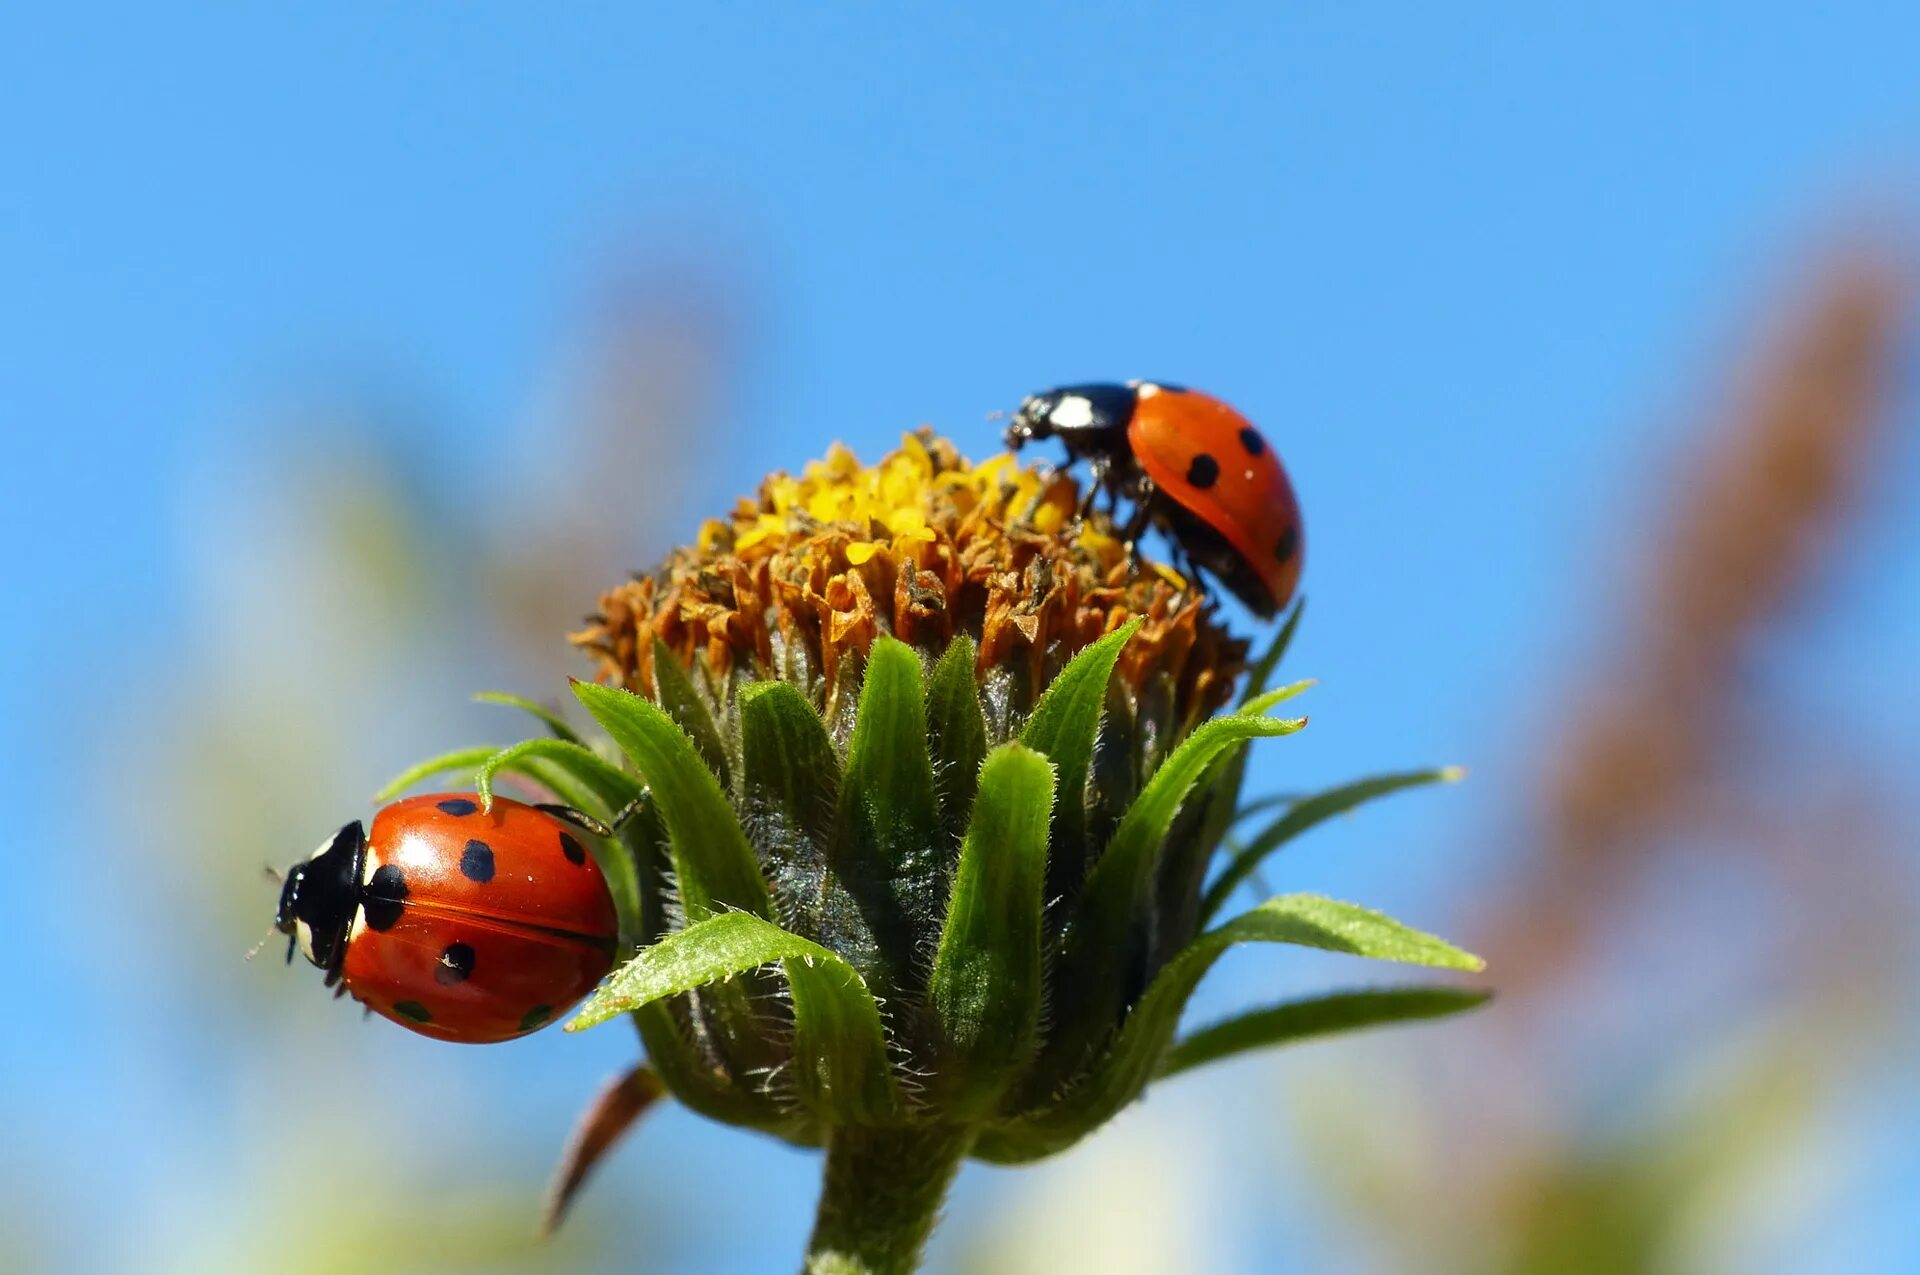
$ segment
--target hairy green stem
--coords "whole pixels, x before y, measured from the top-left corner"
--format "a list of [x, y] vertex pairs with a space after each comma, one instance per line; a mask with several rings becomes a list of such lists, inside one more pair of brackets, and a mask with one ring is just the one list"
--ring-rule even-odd
[[970, 1131], [939, 1127], [844, 1127], [834, 1130], [827, 1145], [822, 1193], [804, 1275], [909, 1275], [916, 1270], [951, 1183], [973, 1139]]

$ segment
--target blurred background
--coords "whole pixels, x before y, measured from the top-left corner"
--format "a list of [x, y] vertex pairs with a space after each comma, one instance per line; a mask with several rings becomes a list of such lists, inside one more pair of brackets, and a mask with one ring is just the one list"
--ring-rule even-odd
[[[240, 959], [266, 929], [275, 894], [260, 869], [304, 855], [400, 767], [438, 748], [518, 738], [521, 722], [465, 696], [492, 687], [559, 702], [578, 661], [563, 638], [597, 597], [776, 467], [796, 467], [838, 438], [871, 457], [924, 421], [979, 456], [996, 447], [987, 413], [1060, 381], [1167, 376], [1239, 404], [1279, 442], [1307, 511], [1309, 614], [1290, 666], [1318, 679], [1305, 735], [1257, 750], [1250, 790], [1302, 791], [1376, 770], [1461, 762], [1467, 784], [1403, 796], [1318, 833], [1272, 867], [1269, 884], [1366, 901], [1484, 952], [1501, 999], [1469, 1020], [1308, 1045], [1183, 1077], [1066, 1157], [1023, 1172], [968, 1168], [931, 1254], [936, 1272], [1846, 1272], [1920, 1270], [1920, 1006], [1911, 920], [1920, 888], [1920, 518], [1913, 270], [1920, 16], [1889, 4], [1623, 5], [1576, 19], [1513, 4], [1360, 23], [1244, 3], [1201, 19], [1134, 5], [887, 10], [426, 8], [15, 6], [0, 15], [0, 520], [9, 552], [0, 654], [4, 1016], [0, 1016], [0, 1270], [95, 1272], [773, 1271], [793, 1266], [812, 1217], [813, 1157], [663, 1108], [604, 1167], [554, 1244], [532, 1239], [542, 1187], [579, 1107], [638, 1047], [620, 1028], [473, 1050], [432, 1044], [330, 1002], [310, 969]], [[1378, 976], [1334, 956], [1238, 952], [1202, 991], [1195, 1018]]]

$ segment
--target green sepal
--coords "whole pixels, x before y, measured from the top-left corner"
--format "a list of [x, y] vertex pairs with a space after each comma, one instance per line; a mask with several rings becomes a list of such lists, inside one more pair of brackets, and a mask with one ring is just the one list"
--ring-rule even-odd
[[844, 951], [879, 995], [890, 998], [913, 983], [911, 959], [920, 936], [930, 933], [942, 901], [942, 828], [928, 743], [920, 660], [911, 647], [891, 637], [880, 637], [870, 648], [837, 803], [836, 831], [829, 859], [830, 872], [850, 893], [872, 937]]
[[373, 796], [374, 803], [385, 803], [403, 791], [429, 778], [444, 774], [461, 774], [469, 784], [472, 774], [501, 749], [501, 745], [482, 745], [450, 750], [410, 766], [381, 787]]
[[566, 1026], [567, 1031], [583, 1030], [640, 1007], [776, 963], [782, 964], [793, 992], [795, 1085], [800, 1103], [831, 1123], [874, 1123], [897, 1114], [898, 1100], [877, 1005], [859, 972], [832, 951], [755, 916], [737, 912], [715, 916], [675, 933], [642, 951], [604, 982]]
[[1213, 759], [1171, 824], [1154, 871], [1149, 916], [1147, 970], [1156, 969], [1195, 936], [1202, 924], [1199, 902], [1200, 887], [1231, 823], [1233, 810], [1237, 805], [1250, 750], [1243, 747], [1230, 750]]
[[1138, 989], [1138, 976], [1129, 972], [1145, 964], [1138, 929], [1146, 914], [1146, 895], [1170, 826], [1194, 786], [1218, 758], [1252, 738], [1290, 735], [1305, 726], [1305, 719], [1277, 719], [1244, 712], [1213, 719], [1196, 729], [1156, 771], [1124, 818], [1090, 876], [1063, 939], [1056, 981], [1060, 1017], [1035, 1078], [1046, 1089], [1070, 1078], [1120, 1017], [1124, 1005]]
[[[694, 923], [730, 908], [764, 918], [771, 918], [771, 899], [745, 834], [719, 783], [684, 730], [656, 704], [622, 689], [576, 681], [573, 688], [583, 704], [639, 769], [665, 830], [673, 884], [687, 920]], [[777, 1054], [765, 1020], [755, 1009], [756, 977], [703, 994], [691, 1009], [709, 1033], [720, 1060], [737, 1083], [772, 1064]]]
[[584, 744], [582, 738], [557, 712], [530, 698], [507, 692], [493, 691], [480, 691], [471, 696], [473, 701], [517, 708], [537, 718], [547, 726], [553, 737], [575, 744]]
[[682, 1105], [700, 1114], [725, 1123], [774, 1132], [793, 1139], [794, 1115], [781, 1109], [769, 1094], [732, 1082], [726, 1073], [707, 1059], [682, 1026], [672, 1006], [667, 1001], [655, 1001], [636, 1007], [631, 1013], [649, 1060]]
[[933, 1099], [942, 1110], [970, 1117], [991, 1107], [1008, 1084], [1031, 1061], [1044, 1001], [1042, 954], [1047, 841], [1055, 778], [1047, 758], [1017, 743], [1007, 743], [987, 755], [955, 875], [943, 932], [930, 978], [929, 1001], [935, 1013], [939, 1058], [927, 1083], [939, 1089]]
[[1316, 679], [1304, 679], [1276, 689], [1265, 691], [1248, 699], [1236, 709], [1234, 716], [1243, 717], [1258, 717], [1266, 715], [1273, 707], [1294, 698], [1318, 684]]
[[1062, 1150], [1113, 1116], [1139, 1093], [1160, 1065], [1188, 1000], [1202, 977], [1228, 948], [1242, 942], [1278, 942], [1412, 964], [1475, 971], [1485, 967], [1481, 959], [1375, 911], [1309, 893], [1276, 897], [1197, 937], [1158, 973], [1128, 1017], [1112, 1045], [1090, 1071], [1040, 1109], [992, 1128], [975, 1147], [980, 1158], [1006, 1163], [1031, 1160]]
[[1107, 688], [1123, 647], [1142, 624], [1136, 618], [1083, 649], [1052, 679], [1020, 731], [1020, 743], [1050, 758], [1055, 768], [1055, 797], [1050, 839], [1048, 896], [1063, 896], [1078, 889], [1088, 866], [1084, 855], [1088, 776], [1096, 745]]
[[741, 743], [740, 808], [783, 926], [805, 937], [832, 944], [839, 937], [835, 922], [853, 912], [852, 903], [830, 878], [826, 856], [833, 834], [841, 765], [820, 715], [799, 689], [785, 682], [765, 681], [743, 686], [738, 697]]
[[[1156, 969], [1194, 937], [1205, 921], [1199, 906], [1201, 887], [1223, 838], [1233, 823], [1250, 754], [1247, 748], [1230, 748], [1214, 758], [1197, 781], [1165, 836], [1154, 876], [1146, 969]], [[1239, 716], [1259, 716], [1317, 684], [1306, 679], [1278, 689], [1248, 696], [1236, 710]]]
[[977, 649], [969, 636], [962, 634], [955, 636], [929, 675], [926, 696], [927, 729], [943, 822], [955, 845], [965, 835], [987, 747], [986, 723], [975, 676]]
[[[594, 813], [593, 806], [580, 803], [581, 790], [591, 794], [603, 820], [613, 818], [640, 795], [642, 784], [632, 775], [582, 745], [556, 738], [528, 740], [499, 750], [476, 769], [473, 782], [483, 808], [491, 808], [493, 777], [502, 772], [527, 774], [538, 778], [540, 771], [560, 770], [572, 782], [566, 791], [556, 788], [556, 795], [586, 813]], [[541, 761], [551, 765], [539, 767]]]
[[1294, 1000], [1235, 1016], [1197, 1031], [1179, 1040], [1164, 1056], [1157, 1075], [1164, 1078], [1242, 1053], [1363, 1028], [1445, 1017], [1479, 1007], [1493, 998], [1490, 990], [1437, 986], [1368, 989]]
[[888, 1121], [900, 1115], [900, 1104], [877, 1002], [855, 968], [816, 944], [807, 955], [785, 957], [781, 963], [791, 989], [794, 1015], [793, 1065], [797, 1099], [800, 1105], [831, 1126], [874, 1124]]
[[724, 785], [729, 781], [730, 768], [728, 751], [707, 700], [701, 695], [688, 672], [664, 641], [655, 636], [653, 653], [653, 676], [657, 703], [687, 734], [708, 766]]
[[1051, 877], [1050, 897], [1065, 898], [1084, 882], [1087, 855], [1094, 848], [1105, 846], [1137, 796], [1148, 771], [1145, 740], [1155, 733], [1151, 724], [1142, 725], [1140, 697], [1132, 687], [1117, 677], [1109, 681], [1088, 770], [1083, 841], [1070, 866], [1063, 863]]
[[1215, 915], [1237, 887], [1257, 869], [1263, 860], [1302, 833], [1335, 816], [1346, 813], [1371, 800], [1406, 789], [1441, 782], [1455, 782], [1466, 773], [1456, 766], [1371, 777], [1300, 798], [1234, 855], [1205, 892], [1200, 913], [1203, 923]]
[[672, 918], [668, 904], [672, 889], [672, 865], [669, 833], [649, 792], [646, 798], [617, 831], [619, 838], [630, 850], [638, 879], [640, 900], [639, 925], [634, 937], [637, 944], [652, 943], [668, 932]]
[[767, 888], [744, 832], [719, 783], [684, 730], [658, 706], [623, 689], [576, 681], [574, 693], [634, 764], [646, 782], [667, 829], [676, 885], [689, 919], [697, 922], [723, 909], [732, 908], [770, 919], [771, 905]]
[[[531, 777], [552, 791], [565, 805], [603, 820], [613, 820], [641, 797], [644, 788], [635, 777], [581, 745], [554, 737], [526, 741], [498, 751], [477, 768], [472, 781], [483, 808], [492, 807], [494, 777], [501, 773], [517, 773]], [[629, 944], [640, 942], [645, 932], [640, 881], [634, 859], [620, 839], [589, 835], [587, 839], [616, 904], [623, 941]]]

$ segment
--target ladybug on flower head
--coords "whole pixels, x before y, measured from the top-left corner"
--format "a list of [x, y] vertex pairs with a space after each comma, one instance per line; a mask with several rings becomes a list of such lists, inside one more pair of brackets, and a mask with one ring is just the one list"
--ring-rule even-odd
[[570, 1009], [591, 991], [614, 962], [618, 923], [613, 899], [599, 866], [567, 825], [591, 823], [574, 811], [495, 798], [486, 810], [472, 793], [441, 793], [404, 799], [379, 810], [369, 829], [351, 821], [285, 876], [275, 927], [289, 936], [288, 961], [297, 947], [343, 993], [350, 993], [371, 1011], [429, 1037], [468, 1043], [498, 1042], [532, 1032]]
[[1205, 393], [1159, 381], [1070, 385], [1028, 396], [1013, 415], [1004, 437], [1013, 451], [1030, 441], [1059, 438], [1072, 458], [1087, 460], [1092, 480], [1081, 514], [1087, 515], [1098, 492], [1132, 501], [1134, 512], [1118, 533], [1130, 546], [1152, 522], [1166, 531], [1171, 542], [1263, 619], [1273, 617], [1293, 595], [1302, 565], [1301, 523], [1297, 502], [1286, 472], [1265, 437], [1233, 407]]

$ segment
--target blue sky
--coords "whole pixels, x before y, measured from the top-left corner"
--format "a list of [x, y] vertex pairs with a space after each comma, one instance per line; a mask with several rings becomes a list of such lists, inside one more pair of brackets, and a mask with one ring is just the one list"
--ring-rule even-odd
[[[1296, 667], [1323, 678], [1298, 782], [1438, 759], [1473, 763], [1485, 795], [1421, 799], [1330, 834], [1302, 883], [1444, 921], [1463, 865], [1439, 857], [1483, 826], [1539, 725], [1526, 687], [1596, 641], [1578, 628], [1635, 530], [1632, 496], [1744, 336], [1750, 309], [1793, 279], [1793, 265], [1857, 209], [1909, 208], [1920, 123], [1920, 13], [1894, 4], [1631, 5], [1572, 16], [1523, 5], [1406, 7], [1389, 20], [1297, 6], [1030, 5], [774, 7], [284, 6], [17, 6], [0, 17], [0, 380], [10, 621], [0, 629], [0, 790], [33, 833], [0, 852], [32, 917], [0, 940], [10, 964], [86, 948], [66, 908], [36, 907], [35, 846], [98, 859], [105, 891], [118, 847], [70, 830], [80, 792], [52, 768], [91, 736], [119, 678], [160, 675], [193, 639], [191, 521], [209, 460], [261, 449], [315, 386], [371, 383], [420, 408], [396, 446], [450, 490], [485, 491], [523, 453], [526, 407], [591, 304], [598, 269], [624, 255], [690, 261], [737, 298], [741, 356], [724, 396], [726, 453], [688, 476], [680, 525], [839, 437], [868, 453], [927, 420], [983, 453], [993, 446], [986, 414], [1048, 383], [1157, 375], [1216, 390], [1259, 420], [1287, 458], [1307, 515], [1311, 612]], [[1821, 633], [1860, 729], [1911, 750], [1920, 692], [1898, 662], [1920, 644], [1915, 521], [1894, 511], [1875, 526], [1886, 576], [1843, 581], [1846, 620]], [[93, 1099], [64, 1068], [63, 1004], [104, 990], [86, 973], [34, 982], [0, 1034], [55, 1114]], [[86, 1049], [125, 1049], [111, 1016], [85, 1027]], [[165, 1047], [218, 1054], [246, 1044], [218, 1038]], [[398, 751], [366, 759], [374, 774], [411, 760]]]

